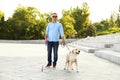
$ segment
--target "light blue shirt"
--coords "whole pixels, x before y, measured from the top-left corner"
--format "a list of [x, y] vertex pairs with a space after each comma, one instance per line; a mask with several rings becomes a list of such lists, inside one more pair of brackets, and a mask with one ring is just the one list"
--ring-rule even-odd
[[51, 22], [49, 23], [48, 24], [46, 28], [46, 33], [48, 36], [48, 41], [55, 41], [53, 42], [59, 41], [60, 34], [62, 38], [64, 35], [63, 27], [61, 23], [57, 22]]

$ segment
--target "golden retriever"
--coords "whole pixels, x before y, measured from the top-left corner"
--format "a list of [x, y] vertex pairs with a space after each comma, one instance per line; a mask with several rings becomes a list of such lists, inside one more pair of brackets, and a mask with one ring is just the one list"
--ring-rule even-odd
[[73, 63], [75, 63], [77, 72], [78, 72], [78, 67], [77, 56], [80, 52], [81, 51], [77, 49], [73, 49], [73, 50], [68, 53], [70, 54], [67, 54], [66, 59], [64, 71], [65, 70], [67, 69], [68, 71], [73, 70], [73, 66], [72, 68]]

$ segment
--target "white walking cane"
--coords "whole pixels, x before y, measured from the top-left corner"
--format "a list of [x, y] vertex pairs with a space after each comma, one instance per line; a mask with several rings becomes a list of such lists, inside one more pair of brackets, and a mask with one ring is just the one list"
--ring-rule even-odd
[[[44, 68], [44, 64], [42, 64], [41, 67], [41, 72], [43, 72]], [[46, 48], [47, 44], [45, 41], [45, 46]]]

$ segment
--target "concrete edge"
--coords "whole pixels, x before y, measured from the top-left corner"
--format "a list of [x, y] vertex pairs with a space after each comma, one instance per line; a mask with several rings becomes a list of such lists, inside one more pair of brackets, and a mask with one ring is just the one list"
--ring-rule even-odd
[[[15, 43], [28, 44], [45, 44], [45, 40], [43, 39], [41, 40], [0, 40], [0, 43]], [[66, 43], [70, 43], [76, 41], [76, 39], [68, 39], [67, 38]], [[61, 40], [59, 40], [60, 42], [61, 44]]]
[[75, 47], [88, 53], [95, 53], [95, 51], [99, 50], [96, 48], [87, 47], [83, 46], [80, 46], [69, 44], [69, 46], [74, 47]]
[[95, 52], [95, 56], [105, 59], [109, 61], [120, 65], [120, 53], [118, 52], [105, 50], [100, 50]]

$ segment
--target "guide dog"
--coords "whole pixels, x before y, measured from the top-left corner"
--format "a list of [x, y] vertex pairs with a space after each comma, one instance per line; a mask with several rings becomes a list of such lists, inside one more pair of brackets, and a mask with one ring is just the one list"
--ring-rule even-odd
[[73, 49], [73, 50], [69, 52], [70, 53], [66, 55], [66, 59], [64, 71], [65, 70], [67, 69], [68, 71], [73, 70], [73, 66], [72, 68], [73, 63], [75, 63], [77, 72], [78, 72], [78, 66], [77, 62], [78, 64], [77, 60], [77, 56], [80, 52], [81, 51], [77, 49]]

